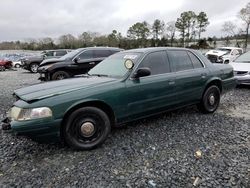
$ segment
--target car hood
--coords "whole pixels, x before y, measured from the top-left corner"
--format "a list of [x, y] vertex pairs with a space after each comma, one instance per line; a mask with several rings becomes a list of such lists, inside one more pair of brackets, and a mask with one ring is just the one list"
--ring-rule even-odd
[[43, 66], [56, 63], [66, 61], [64, 59], [52, 58], [51, 59], [47, 59], [43, 61], [42, 62], [40, 65], [41, 66]]
[[211, 50], [207, 52], [206, 55], [212, 55], [221, 56], [226, 54], [228, 52], [217, 50]]
[[88, 77], [74, 78], [57, 81], [53, 81], [34, 85], [16, 90], [14, 91], [14, 95], [15, 95], [19, 98], [27, 102], [31, 102], [63, 94], [71, 92], [82, 89], [84, 89], [101, 85], [105, 83], [112, 82], [118, 79], [113, 78], [105, 77], [97, 77], [91, 76], [93, 77]]
[[250, 63], [238, 63], [232, 62], [234, 63], [229, 63], [234, 67], [232, 68], [236, 71], [250, 71]]

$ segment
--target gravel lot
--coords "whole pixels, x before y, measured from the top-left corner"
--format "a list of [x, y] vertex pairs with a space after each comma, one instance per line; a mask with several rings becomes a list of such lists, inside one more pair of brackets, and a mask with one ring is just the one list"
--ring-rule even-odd
[[[92, 151], [77, 152], [57, 144], [39, 144], [28, 139], [20, 137], [15, 137], [0, 130], [0, 187], [59, 187], [63, 186], [88, 187], [204, 187], [250, 187], [250, 88], [238, 88], [223, 96], [219, 110], [215, 114], [209, 115], [200, 114], [195, 107], [191, 107], [157, 116], [132, 123], [122, 128], [113, 130], [109, 138], [102, 147]], [[6, 111], [14, 101], [11, 95], [14, 89], [34, 83], [38, 83], [38, 75], [29, 73], [23, 70], [0, 72], [0, 118], [3, 118]], [[201, 158], [197, 159], [195, 155], [196, 150], [201, 152]]]

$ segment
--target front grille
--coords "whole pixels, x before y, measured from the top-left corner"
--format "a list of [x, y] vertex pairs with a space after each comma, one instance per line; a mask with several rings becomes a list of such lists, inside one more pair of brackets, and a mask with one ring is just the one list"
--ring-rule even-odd
[[217, 61], [218, 56], [214, 55], [207, 55], [207, 57], [212, 63], [216, 63]]
[[249, 72], [247, 71], [234, 71], [234, 75], [237, 75], [242, 76], [247, 74]]

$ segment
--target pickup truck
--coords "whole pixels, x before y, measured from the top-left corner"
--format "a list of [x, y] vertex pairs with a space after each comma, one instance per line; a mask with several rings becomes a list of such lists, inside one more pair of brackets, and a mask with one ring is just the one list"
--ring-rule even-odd
[[209, 51], [205, 54], [208, 59], [213, 63], [216, 63], [227, 64], [231, 62], [236, 59], [236, 58], [242, 54], [243, 54], [243, 50], [242, 48], [230, 47], [222, 47], [218, 48], [214, 49], [216, 50], [211, 50]]

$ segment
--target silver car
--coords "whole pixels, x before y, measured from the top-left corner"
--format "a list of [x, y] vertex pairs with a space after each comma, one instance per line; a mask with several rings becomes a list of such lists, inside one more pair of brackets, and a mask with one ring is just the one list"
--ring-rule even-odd
[[250, 85], [250, 51], [243, 54], [236, 59], [231, 63], [229, 63], [233, 66], [235, 78], [237, 79], [237, 84], [239, 85], [243, 84], [244, 85]]

